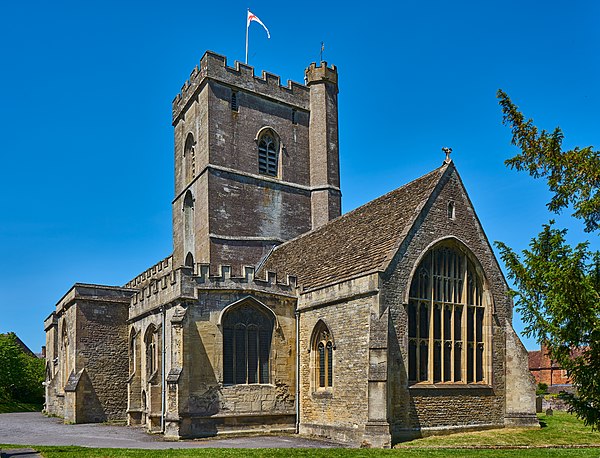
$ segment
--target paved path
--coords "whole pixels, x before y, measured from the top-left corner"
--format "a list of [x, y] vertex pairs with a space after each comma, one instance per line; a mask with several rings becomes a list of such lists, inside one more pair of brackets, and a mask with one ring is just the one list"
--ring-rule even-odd
[[34, 450], [30, 448], [22, 448], [18, 449], [0, 449], [0, 457], [3, 458], [41, 458], [43, 457]]
[[[342, 447], [335, 443], [309, 439], [294, 435], [240, 437], [236, 438], [214, 438], [201, 440], [179, 441], [164, 441], [161, 435], [149, 435], [140, 427], [113, 426], [102, 424], [90, 424], [64, 425], [61, 419], [44, 417], [41, 413], [16, 413], [0, 414], [0, 444], [31, 445], [73, 445], [91, 447], [116, 448], [163, 449], [176, 448], [323, 448]], [[27, 455], [17, 455], [19, 457], [28, 458]]]

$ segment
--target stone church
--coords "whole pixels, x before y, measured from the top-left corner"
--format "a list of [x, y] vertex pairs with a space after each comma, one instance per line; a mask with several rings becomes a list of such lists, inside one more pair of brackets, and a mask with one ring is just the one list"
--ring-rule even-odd
[[304, 84], [290, 82], [283, 87], [278, 76], [265, 72], [257, 78], [252, 67], [237, 62], [230, 68], [224, 57], [207, 51], [173, 102], [175, 145], [175, 192], [172, 204], [173, 253], [120, 287], [76, 283], [59, 301], [45, 323], [47, 348], [46, 411], [73, 423], [124, 420], [172, 438], [206, 437], [223, 433], [296, 432], [363, 446], [387, 447], [402, 439], [444, 432], [510, 426], [536, 426], [534, 384], [527, 366], [527, 353], [512, 327], [512, 306], [506, 281], [449, 153], [439, 168], [342, 216], [338, 142], [338, 73], [335, 66], [311, 64], [306, 70]]

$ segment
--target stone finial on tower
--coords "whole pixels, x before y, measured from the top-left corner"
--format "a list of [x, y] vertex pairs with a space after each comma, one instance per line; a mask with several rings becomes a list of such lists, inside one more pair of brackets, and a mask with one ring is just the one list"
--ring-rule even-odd
[[443, 164], [448, 164], [452, 162], [452, 158], [451, 160], [450, 155], [452, 152], [452, 148], [447, 147], [443, 147], [442, 150], [446, 155], [446, 157], [444, 160]]

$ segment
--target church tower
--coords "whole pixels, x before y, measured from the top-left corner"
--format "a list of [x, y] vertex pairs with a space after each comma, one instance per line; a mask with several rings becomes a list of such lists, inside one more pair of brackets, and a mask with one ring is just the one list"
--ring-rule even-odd
[[225, 57], [207, 51], [173, 102], [173, 124], [175, 131], [175, 195], [173, 205], [174, 266], [202, 263], [232, 265], [238, 272], [242, 265], [257, 265], [274, 246], [324, 224], [341, 214], [337, 106], [337, 69], [322, 62], [320, 67], [313, 63], [306, 71], [306, 85], [290, 82], [282, 87], [278, 76], [265, 72], [259, 77], [255, 77], [253, 67], [236, 62], [234, 68], [227, 66]]

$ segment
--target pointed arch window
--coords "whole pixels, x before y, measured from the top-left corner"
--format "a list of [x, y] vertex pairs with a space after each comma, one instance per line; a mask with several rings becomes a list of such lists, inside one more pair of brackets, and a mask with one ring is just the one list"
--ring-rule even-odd
[[314, 370], [314, 384], [317, 389], [330, 388], [333, 386], [333, 351], [335, 347], [332, 338], [331, 332], [323, 321], [319, 321], [315, 327], [313, 332], [312, 347], [314, 358], [313, 364]]
[[274, 176], [278, 175], [279, 143], [277, 135], [270, 129], [266, 129], [258, 136], [258, 155], [259, 173], [265, 175]]
[[136, 367], [138, 359], [137, 354], [137, 334], [133, 328], [131, 329], [130, 336], [129, 361], [129, 374], [132, 375], [137, 372]]
[[184, 150], [184, 167], [185, 185], [189, 184], [193, 179], [195, 175], [195, 146], [196, 142], [192, 133], [188, 133], [185, 143]]
[[146, 366], [146, 376], [148, 380], [157, 372], [158, 368], [158, 333], [155, 327], [151, 324], [147, 329], [145, 334], [144, 341], [145, 346]]
[[463, 252], [452, 245], [439, 245], [426, 254], [417, 269], [411, 283], [407, 308], [408, 328], [408, 378], [411, 383], [423, 382], [436, 383], [448, 382], [457, 383], [488, 383], [486, 366], [488, 357], [487, 341], [489, 312], [484, 303], [484, 283], [473, 262]]
[[184, 250], [189, 252], [193, 251], [194, 241], [194, 227], [195, 223], [194, 221], [195, 217], [194, 206], [194, 199], [192, 194], [190, 190], [188, 190], [184, 198], [183, 207], [183, 240]]
[[251, 303], [243, 303], [230, 310], [224, 315], [222, 323], [223, 329], [223, 380], [225, 384], [265, 384], [270, 382], [270, 356], [271, 342], [274, 324], [272, 316], [259, 306]]

